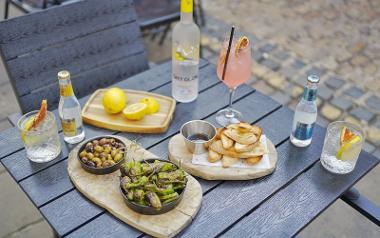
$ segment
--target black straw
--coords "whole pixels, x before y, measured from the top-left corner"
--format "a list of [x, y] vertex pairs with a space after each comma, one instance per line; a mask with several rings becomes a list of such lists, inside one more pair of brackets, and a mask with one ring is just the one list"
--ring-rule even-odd
[[227, 65], [230, 52], [233, 38], [234, 34], [235, 27], [233, 26], [232, 26], [230, 35], [229, 42], [227, 50], [225, 63], [224, 66], [222, 76], [222, 80], [224, 80]]

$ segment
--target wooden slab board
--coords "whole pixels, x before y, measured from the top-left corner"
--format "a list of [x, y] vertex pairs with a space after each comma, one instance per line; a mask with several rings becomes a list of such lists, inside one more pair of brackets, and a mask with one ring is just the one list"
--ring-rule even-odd
[[169, 149], [169, 159], [190, 174], [207, 180], [248, 180], [258, 178], [272, 173], [276, 167], [277, 161], [277, 152], [275, 147], [271, 141], [267, 138], [267, 144], [269, 152], [270, 168], [268, 169], [244, 168], [232, 168], [214, 167], [198, 165], [191, 163], [193, 154], [186, 148], [185, 142], [183, 137], [180, 133], [170, 139], [168, 147]]
[[[172, 237], [179, 233], [184, 228], [191, 223], [198, 211], [201, 205], [202, 195], [202, 190], [200, 185], [196, 179], [188, 174], [188, 182], [183, 199], [179, 205], [169, 212], [159, 215], [143, 215], [135, 212], [129, 208], [125, 204], [119, 189], [120, 184], [119, 182], [120, 172], [116, 171], [113, 173], [105, 175], [96, 175], [88, 173], [82, 169], [76, 156], [80, 145], [79, 145], [70, 152], [68, 162], [68, 172], [71, 179], [76, 188], [91, 201], [107, 210], [116, 217], [139, 230], [155, 237]], [[157, 156], [140, 147], [135, 153], [142, 159], [157, 158]], [[131, 142], [123, 137], [117, 137], [128, 145]]]
[[121, 113], [115, 114], [110, 114], [105, 111], [102, 104], [102, 99], [104, 94], [107, 89], [97, 89], [91, 96], [85, 105], [82, 110], [82, 117], [83, 121], [91, 125], [107, 129], [127, 132], [146, 133], [161, 133], [166, 131], [172, 119], [176, 105], [176, 101], [172, 98], [165, 96], [153, 93], [142, 91], [126, 89], [123, 89], [127, 96], [127, 106], [133, 103], [137, 103], [141, 99], [145, 97], [152, 97], [156, 99], [160, 105], [160, 110], [156, 113], [150, 115], [146, 115], [142, 120], [136, 121], [126, 119]]

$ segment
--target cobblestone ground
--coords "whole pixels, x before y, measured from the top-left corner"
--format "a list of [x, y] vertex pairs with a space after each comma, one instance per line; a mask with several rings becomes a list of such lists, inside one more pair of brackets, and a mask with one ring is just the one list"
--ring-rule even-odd
[[[253, 76], [249, 84], [280, 102], [294, 108], [298, 101], [309, 73], [318, 73], [321, 77], [318, 95], [319, 114], [318, 122], [325, 126], [332, 120], [347, 120], [361, 125], [366, 131], [368, 137], [364, 149], [380, 158], [380, 0], [218, 0], [203, 0], [206, 17], [206, 24], [202, 29], [202, 39], [203, 57], [216, 64], [221, 40], [229, 30], [232, 23], [247, 34], [253, 43], [253, 53], [254, 63], [252, 67]], [[48, 225], [6, 172], [0, 165], [0, 222], [0, 237], [52, 237], [52, 233]], [[380, 228], [372, 223], [339, 199], [300, 234], [299, 237], [380, 237]], [[0, 106], [3, 110], [0, 114], [0, 130], [10, 127], [5, 116], [19, 111], [16, 100], [2, 65], [0, 65]], [[356, 186], [359, 190], [379, 205], [380, 166], [377, 166], [374, 170], [362, 179]], [[150, 61], [161, 62], [170, 59], [170, 32], [161, 47], [157, 45], [158, 38], [144, 37]], [[0, 0], [0, 12], [2, 12], [4, 0]], [[4, 209], [6, 204], [13, 209]], [[12, 11], [11, 16], [20, 14]]]

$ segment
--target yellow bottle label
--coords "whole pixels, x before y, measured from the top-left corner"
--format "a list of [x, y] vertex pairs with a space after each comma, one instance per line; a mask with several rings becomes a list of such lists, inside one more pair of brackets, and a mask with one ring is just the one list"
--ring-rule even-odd
[[73, 119], [61, 119], [61, 123], [64, 135], [70, 137], [75, 136], [77, 133], [77, 129], [74, 117]]
[[66, 84], [68, 85], [60, 85], [60, 95], [63, 96], [68, 97], [73, 95], [73, 89], [71, 84]]
[[193, 0], [181, 0], [181, 12], [188, 13], [192, 13], [193, 11]]

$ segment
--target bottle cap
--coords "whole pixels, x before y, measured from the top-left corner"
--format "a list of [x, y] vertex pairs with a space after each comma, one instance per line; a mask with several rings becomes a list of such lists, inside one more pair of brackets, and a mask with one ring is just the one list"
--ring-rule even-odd
[[64, 71], [59, 71], [58, 74], [58, 79], [61, 80], [70, 79], [70, 72], [66, 70], [62, 70]]
[[309, 82], [314, 83], [318, 83], [320, 80], [319, 76], [315, 74], [310, 74], [312, 75], [309, 75], [307, 79], [308, 81]]

